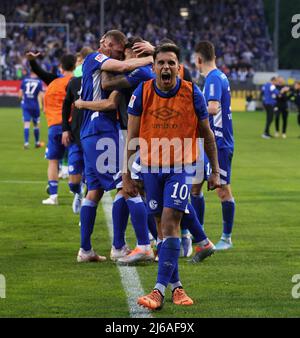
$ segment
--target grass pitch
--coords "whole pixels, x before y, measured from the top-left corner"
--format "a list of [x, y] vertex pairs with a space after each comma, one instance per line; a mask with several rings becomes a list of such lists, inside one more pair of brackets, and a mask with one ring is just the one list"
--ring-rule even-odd
[[[261, 112], [233, 113], [236, 146], [233, 162], [232, 187], [236, 203], [236, 215], [233, 236], [234, 249], [227, 252], [219, 252], [199, 265], [190, 265], [186, 259], [180, 259], [180, 273], [183, 284], [188, 293], [195, 301], [195, 305], [187, 308], [173, 305], [170, 300], [170, 291], [166, 296], [166, 302], [162, 311], [153, 313], [153, 317], [300, 317], [300, 299], [293, 299], [291, 292], [293, 287], [292, 276], [300, 273], [300, 217], [299, 213], [300, 197], [300, 173], [299, 140], [300, 131], [296, 123], [296, 114], [290, 114], [287, 139], [263, 140], [261, 136], [266, 116]], [[0, 317], [129, 317], [129, 312], [125, 295], [116, 265], [109, 261], [102, 264], [76, 264], [76, 257], [79, 246], [79, 234], [78, 217], [71, 211], [72, 195], [68, 192], [67, 181], [61, 181], [59, 187], [59, 206], [43, 206], [40, 201], [48, 196], [45, 192], [47, 163], [44, 159], [44, 148], [23, 150], [22, 114], [20, 109], [1, 108], [0, 143], [1, 154], [0, 161], [0, 273], [6, 277], [6, 299], [0, 299]], [[205, 229], [210, 239], [217, 243], [221, 233], [221, 206], [214, 192], [205, 193], [206, 201]], [[93, 237], [93, 246], [100, 253], [109, 256], [110, 241], [102, 209], [100, 205]], [[150, 291], [156, 280], [157, 264], [136, 267], [145, 291]], [[41, 140], [46, 141], [46, 123], [42, 117]], [[128, 242], [134, 247], [132, 227], [128, 226]]]

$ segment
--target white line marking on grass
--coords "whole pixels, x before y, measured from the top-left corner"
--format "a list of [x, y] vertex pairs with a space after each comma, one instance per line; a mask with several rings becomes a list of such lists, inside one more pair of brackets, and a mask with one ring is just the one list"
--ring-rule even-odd
[[[118, 269], [120, 273], [121, 279], [122, 284], [127, 296], [127, 300], [129, 308], [130, 317], [135, 318], [152, 318], [152, 314], [148, 310], [141, 307], [136, 303], [138, 297], [144, 294], [144, 291], [141, 285], [138, 273], [135, 267], [131, 266], [121, 266], [117, 265]], [[111, 241], [113, 237], [112, 209], [113, 200], [109, 192], [108, 192], [103, 195], [102, 200], [101, 200], [106, 220], [107, 226], [108, 227]]]
[[48, 182], [46, 181], [29, 181], [23, 180], [25, 181], [17, 180], [0, 180], [0, 183], [9, 184], [45, 184]]

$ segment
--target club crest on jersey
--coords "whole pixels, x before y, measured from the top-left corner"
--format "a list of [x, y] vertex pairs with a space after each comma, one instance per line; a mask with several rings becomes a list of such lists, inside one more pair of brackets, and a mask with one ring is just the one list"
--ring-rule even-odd
[[158, 202], [155, 200], [151, 200], [149, 201], [149, 205], [151, 209], [152, 210], [153, 210], [157, 209], [158, 205]]
[[95, 57], [95, 60], [99, 62], [100, 63], [101, 63], [108, 58], [108, 57], [101, 53], [99, 54]]
[[132, 95], [128, 106], [131, 108], [133, 108], [135, 100], [136, 100], [136, 96], [134, 95]]

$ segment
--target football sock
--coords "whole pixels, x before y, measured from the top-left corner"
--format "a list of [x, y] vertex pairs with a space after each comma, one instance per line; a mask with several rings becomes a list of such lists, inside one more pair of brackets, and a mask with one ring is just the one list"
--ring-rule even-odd
[[140, 245], [146, 245], [150, 244], [149, 235], [148, 236], [147, 217], [147, 212], [143, 201], [141, 197], [137, 195], [137, 197], [130, 198], [126, 200], [127, 206], [128, 206], [132, 224], [133, 225], [137, 240], [139, 246]]
[[39, 143], [40, 133], [40, 131], [38, 127], [34, 127], [34, 132], [35, 142], [36, 144]]
[[129, 211], [128, 206], [125, 199], [122, 195], [118, 194], [117, 194], [113, 203], [112, 209], [113, 231], [113, 246], [117, 249], [121, 249], [125, 244], [125, 233], [127, 226], [129, 215]]
[[234, 221], [235, 205], [234, 199], [230, 201], [228, 201], [222, 202], [222, 206], [223, 222], [223, 234], [225, 234], [228, 238], [231, 235]]
[[169, 283], [175, 269], [177, 265], [180, 252], [180, 239], [176, 237], [169, 237], [164, 239], [161, 246], [159, 256], [158, 270], [157, 283], [167, 287]]
[[57, 195], [58, 189], [58, 181], [56, 180], [49, 180], [48, 182], [49, 190], [49, 194], [52, 195]]
[[159, 257], [161, 246], [163, 241], [159, 238], [157, 238], [157, 243], [156, 247], [157, 251], [157, 256]]
[[181, 225], [183, 228], [187, 228], [190, 232], [194, 238], [194, 242], [198, 243], [202, 241], [207, 240], [207, 237], [199, 221], [195, 211], [194, 207], [189, 203], [187, 207], [189, 214], [184, 213], [182, 218]]
[[95, 221], [97, 208], [97, 204], [93, 201], [86, 199], [84, 199], [82, 203], [81, 212], [80, 210], [81, 234], [81, 248], [87, 251], [91, 250], [91, 234], [92, 236]]
[[27, 143], [29, 143], [29, 128], [24, 128], [24, 141], [25, 145]]
[[147, 216], [147, 220], [148, 228], [151, 234], [156, 241], [157, 239], [157, 228], [154, 216], [153, 215], [148, 213]]
[[81, 194], [81, 185], [79, 184], [74, 184], [70, 182], [69, 181], [69, 185], [70, 191], [71, 191], [75, 194]]
[[205, 205], [205, 200], [202, 191], [200, 195], [191, 195], [191, 203], [195, 210], [199, 221], [202, 227], [204, 227], [204, 223]]
[[160, 292], [163, 297], [165, 296], [165, 292], [166, 288], [163, 284], [157, 283], [156, 284], [154, 288], [155, 289], [156, 289]]
[[183, 284], [179, 281], [176, 283], [170, 283], [172, 293], [176, 288], [183, 288], [182, 285]]
[[170, 284], [174, 284], [179, 282], [179, 278], [178, 265], [178, 260], [177, 263], [175, 267], [169, 282]]

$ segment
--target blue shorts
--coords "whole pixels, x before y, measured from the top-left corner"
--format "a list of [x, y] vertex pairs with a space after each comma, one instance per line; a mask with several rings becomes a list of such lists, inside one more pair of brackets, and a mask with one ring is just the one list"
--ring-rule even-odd
[[[222, 149], [218, 149], [218, 159], [220, 170], [220, 175], [221, 185], [226, 185], [230, 184], [231, 178], [231, 167], [233, 155], [233, 150], [229, 148], [224, 148]], [[211, 167], [208, 159], [205, 153], [204, 162], [205, 169], [204, 172], [204, 178], [206, 181], [211, 172]]]
[[84, 169], [84, 163], [83, 152], [82, 147], [74, 143], [68, 147], [68, 169], [69, 175], [73, 175], [82, 174]]
[[177, 172], [175, 169], [171, 169], [171, 173], [142, 173], [143, 178], [147, 201], [147, 211], [151, 214], [161, 214], [164, 207], [167, 207], [185, 212], [189, 199], [190, 192], [191, 186], [192, 181], [187, 181], [187, 174], [183, 169], [181, 172]]
[[60, 160], [62, 159], [64, 155], [65, 149], [64, 145], [62, 143], [62, 126], [60, 125], [55, 125], [48, 128], [48, 142], [45, 155], [45, 158], [49, 160]]
[[[84, 161], [85, 169], [84, 169], [88, 190], [94, 190], [101, 189], [108, 191], [116, 188], [116, 186], [122, 181], [122, 174], [119, 168], [119, 138], [118, 131], [114, 132], [104, 133], [87, 137], [81, 140], [84, 157]], [[106, 146], [105, 144], [110, 144]]]
[[34, 124], [36, 124], [40, 122], [40, 110], [31, 110], [24, 108], [23, 109], [23, 121], [26, 122], [30, 122], [32, 120]]

